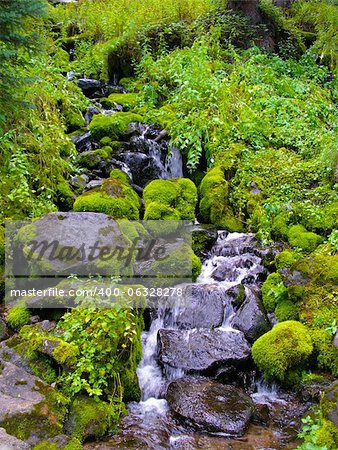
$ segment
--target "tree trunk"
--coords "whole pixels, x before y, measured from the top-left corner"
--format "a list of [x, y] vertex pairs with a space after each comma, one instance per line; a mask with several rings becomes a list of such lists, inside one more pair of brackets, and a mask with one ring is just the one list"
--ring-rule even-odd
[[234, 11], [243, 13], [245, 15], [250, 18], [251, 23], [255, 25], [261, 22], [261, 16], [259, 10], [259, 1], [257, 0], [228, 0], [228, 7]]

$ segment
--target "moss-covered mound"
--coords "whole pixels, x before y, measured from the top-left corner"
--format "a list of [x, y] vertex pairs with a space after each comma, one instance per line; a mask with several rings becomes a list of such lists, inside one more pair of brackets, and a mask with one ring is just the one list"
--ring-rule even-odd
[[128, 176], [118, 169], [114, 169], [111, 173], [110, 178], [105, 180], [101, 186], [93, 189], [79, 196], [74, 203], [74, 211], [81, 212], [98, 212], [105, 213], [115, 218], [125, 218], [133, 220], [139, 219], [140, 200], [138, 196], [131, 186], [130, 180]]
[[101, 148], [100, 149], [81, 153], [79, 156], [78, 161], [78, 165], [83, 168], [90, 169], [97, 169], [101, 162], [107, 159], [111, 156], [112, 150], [113, 149], [109, 146], [105, 146]]
[[113, 140], [117, 141], [127, 135], [130, 123], [135, 122], [142, 122], [142, 118], [140, 115], [128, 112], [118, 112], [108, 116], [98, 114], [94, 116], [90, 125], [90, 129], [92, 138], [97, 141], [105, 137], [109, 137]]
[[108, 98], [101, 99], [101, 103], [104, 107], [108, 108], [112, 108], [117, 104], [122, 106], [124, 110], [130, 110], [136, 107], [137, 105], [137, 94], [135, 93], [128, 93], [124, 94], [114, 93], [110, 95], [109, 94]]
[[307, 361], [313, 350], [313, 344], [309, 333], [306, 327], [300, 323], [295, 321], [285, 321], [277, 325], [271, 330], [259, 338], [254, 344], [252, 348], [253, 359], [260, 370], [262, 370], [268, 379], [276, 379], [283, 382], [292, 369], [301, 368]]
[[227, 182], [224, 177], [224, 173], [221, 167], [215, 167], [207, 172], [200, 185], [199, 191], [201, 200], [199, 205], [200, 209], [200, 215], [203, 223], [211, 223], [220, 228], [225, 229], [231, 232], [242, 231], [243, 227], [240, 221], [235, 216], [229, 204], [229, 187]]
[[195, 209], [197, 201], [197, 190], [195, 185], [191, 180], [184, 178], [176, 178], [168, 180], [155, 180], [149, 183], [144, 190], [143, 196], [145, 205], [145, 220], [188, 220], [193, 221], [195, 217]]
[[289, 230], [288, 234], [288, 238], [289, 242], [293, 247], [298, 248], [307, 252], [311, 252], [315, 250], [318, 245], [323, 241], [322, 237], [312, 232], [308, 232], [304, 226], [300, 225], [293, 225]]

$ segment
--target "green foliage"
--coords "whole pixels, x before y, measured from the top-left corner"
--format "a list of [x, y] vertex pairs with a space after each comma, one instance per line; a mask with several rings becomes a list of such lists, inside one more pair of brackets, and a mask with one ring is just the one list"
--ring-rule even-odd
[[74, 211], [89, 211], [105, 213], [115, 218], [127, 218], [133, 220], [139, 219], [140, 200], [136, 192], [132, 189], [128, 175], [116, 169], [111, 174], [111, 178], [105, 180], [101, 186], [93, 189], [79, 196], [74, 203]]
[[338, 434], [337, 427], [330, 421], [324, 418], [320, 410], [316, 410], [312, 416], [309, 415], [302, 419], [303, 426], [298, 435], [300, 438], [304, 440], [304, 443], [297, 448], [297, 450], [336, 450], [338, 443]]
[[67, 394], [74, 395], [80, 393], [84, 393], [110, 401], [114, 407], [115, 413], [118, 417], [123, 409], [122, 401], [126, 387], [123, 383], [122, 372], [132, 371], [134, 375], [133, 383], [137, 383], [136, 374], [136, 367], [141, 357], [140, 335], [143, 325], [142, 313], [127, 309], [116, 308], [112, 309], [100, 309], [79, 307], [66, 314], [59, 324], [59, 328], [65, 341], [70, 342], [79, 348], [79, 354], [76, 367], [70, 372], [65, 372], [58, 381]]
[[275, 264], [277, 269], [290, 268], [298, 261], [302, 258], [301, 254], [298, 253], [290, 250], [283, 250], [283, 251], [277, 254], [275, 258]]
[[336, 70], [338, 66], [338, 60], [337, 56], [338, 50], [338, 39], [336, 31], [338, 27], [338, 6], [335, 1], [325, 0], [318, 1], [314, 0], [301, 0], [293, 5], [294, 22], [299, 26], [304, 29], [304, 36], [312, 38], [313, 44], [311, 50], [314, 54], [319, 54], [322, 62], [328, 62], [333, 70]]
[[138, 114], [123, 112], [114, 113], [110, 116], [98, 115], [94, 115], [94, 116], [90, 125], [90, 129], [92, 136], [94, 140], [99, 140], [105, 137], [109, 137], [113, 140], [118, 140], [123, 137], [127, 134], [130, 123], [135, 122], [142, 122], [142, 117]]
[[41, 38], [36, 32], [36, 27], [41, 27], [41, 19], [46, 16], [48, 3], [44, 0], [34, 0], [27, 2], [23, 0], [3, 0], [0, 4], [0, 58], [1, 62], [0, 71], [0, 76], [2, 83], [2, 87], [0, 95], [0, 123], [5, 119], [5, 115], [14, 111], [24, 99], [24, 86], [29, 80], [23, 77], [22, 66], [27, 66], [32, 63], [31, 58], [37, 51], [41, 43]]
[[259, 338], [254, 344], [252, 348], [252, 352], [253, 358], [259, 369], [263, 371], [265, 375], [268, 379], [275, 378], [283, 383], [291, 369], [298, 368], [306, 362], [313, 350], [313, 346], [311, 338], [305, 326], [298, 322], [294, 321], [286, 321], [274, 326], [274, 328]]
[[78, 161], [79, 166], [84, 168], [91, 169], [95, 169], [99, 165], [101, 161], [108, 159], [112, 150], [110, 146], [105, 146], [100, 149], [81, 153], [79, 156]]
[[13, 306], [9, 311], [7, 317], [7, 322], [11, 328], [15, 329], [13, 330], [18, 330], [28, 323], [31, 316], [31, 314], [29, 310], [22, 306]]
[[263, 304], [265, 308], [268, 312], [273, 312], [278, 304], [287, 300], [288, 298], [288, 291], [283, 282], [282, 276], [278, 273], [271, 273], [267, 278], [262, 287], [262, 294]]

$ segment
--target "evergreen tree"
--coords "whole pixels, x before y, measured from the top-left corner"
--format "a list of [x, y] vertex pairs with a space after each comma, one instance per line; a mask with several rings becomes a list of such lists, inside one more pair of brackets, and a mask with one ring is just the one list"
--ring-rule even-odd
[[36, 31], [36, 21], [41, 18], [46, 16], [48, 4], [45, 0], [0, 0], [0, 82], [1, 86], [0, 93], [0, 121], [3, 121], [7, 113], [14, 110], [18, 106], [17, 102], [22, 100], [22, 91], [20, 89], [25, 82], [25, 76], [22, 70], [27, 64], [29, 60], [39, 46], [40, 39]]

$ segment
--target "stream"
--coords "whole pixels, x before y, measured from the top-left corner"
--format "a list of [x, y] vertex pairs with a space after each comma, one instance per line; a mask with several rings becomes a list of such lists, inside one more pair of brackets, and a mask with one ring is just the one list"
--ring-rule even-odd
[[[261, 285], [267, 275], [263, 262], [266, 249], [261, 248], [254, 235], [218, 231], [218, 236], [204, 259], [202, 271], [196, 283], [182, 287], [191, 293], [191, 304], [184, 307], [180, 306], [168, 308], [163, 299], [156, 310], [148, 310], [147, 326], [142, 335], [143, 358], [137, 370], [142, 397], [140, 402], [128, 404], [128, 414], [122, 421], [119, 433], [102, 442], [86, 443], [85, 449], [183, 450], [206, 449], [214, 450], [225, 449], [255, 450], [260, 449], [292, 449], [298, 446], [297, 435], [302, 415], [310, 406], [300, 401], [293, 393], [280, 391], [276, 386], [267, 384], [254, 367], [250, 351], [252, 343], [275, 323], [273, 317], [268, 317], [261, 306]], [[117, 156], [101, 163], [100, 167], [83, 177], [82, 181], [84, 190], [100, 185], [113, 168], [119, 168], [130, 176], [134, 189], [140, 193], [149, 181], [160, 178], [165, 179], [184, 176], [182, 157], [178, 149], [173, 149], [169, 153], [169, 140], [153, 125], [133, 125], [129, 138], [123, 145]], [[80, 154], [98, 148], [88, 132], [72, 138]], [[87, 115], [88, 123], [94, 113], [115, 114], [102, 108], [97, 98]], [[73, 183], [80, 183], [78, 178]]]

